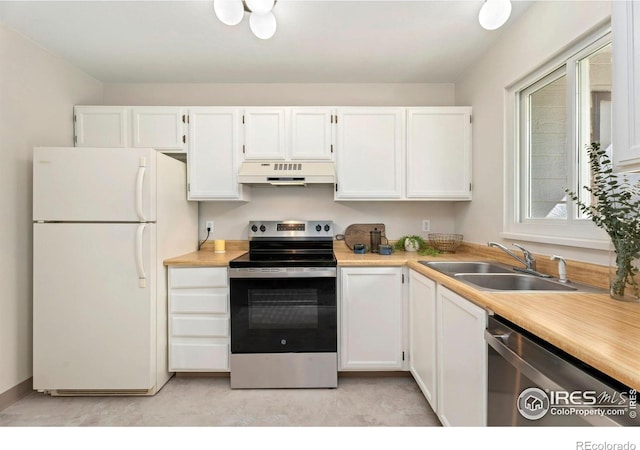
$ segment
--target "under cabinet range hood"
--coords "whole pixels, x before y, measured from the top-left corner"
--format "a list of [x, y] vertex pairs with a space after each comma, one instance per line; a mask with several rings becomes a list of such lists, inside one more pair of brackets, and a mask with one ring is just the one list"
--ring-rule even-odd
[[331, 184], [335, 182], [335, 167], [333, 162], [311, 162], [289, 161], [279, 161], [275, 162], [245, 162], [241, 164], [238, 174], [238, 182], [244, 184], [266, 184], [278, 186], [304, 186], [308, 184]]

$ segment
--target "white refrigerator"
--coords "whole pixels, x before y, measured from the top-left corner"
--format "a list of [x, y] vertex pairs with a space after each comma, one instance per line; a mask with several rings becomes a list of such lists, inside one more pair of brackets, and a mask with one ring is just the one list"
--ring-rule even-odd
[[184, 163], [151, 149], [135, 148], [63, 148], [42, 147], [33, 149], [33, 389], [57, 395], [154, 395], [172, 376], [167, 369], [167, 286], [164, 259], [197, 250], [197, 203], [187, 201], [186, 168]]

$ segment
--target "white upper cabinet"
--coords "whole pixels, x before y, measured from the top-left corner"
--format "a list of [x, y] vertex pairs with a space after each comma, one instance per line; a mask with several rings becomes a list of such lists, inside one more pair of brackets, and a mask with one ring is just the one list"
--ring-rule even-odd
[[189, 109], [189, 132], [187, 161], [188, 181], [188, 200], [247, 200], [245, 188], [237, 183], [237, 171], [240, 157], [239, 128], [240, 121], [238, 109], [230, 107], [214, 108], [203, 107]]
[[471, 137], [471, 107], [421, 107], [419, 108], [407, 108], [407, 148], [406, 197], [410, 199], [451, 200], [471, 200]]
[[78, 147], [127, 147], [131, 146], [129, 122], [129, 109], [125, 107], [115, 106], [74, 106], [75, 144]]
[[173, 150], [184, 151], [186, 147], [186, 142], [184, 112], [182, 108], [178, 107], [134, 107], [132, 110], [132, 147], [154, 148], [160, 150]]
[[243, 150], [244, 160], [311, 160], [316, 161], [331, 160], [333, 156], [333, 109], [318, 107], [257, 107], [244, 109], [243, 114], [244, 139]]
[[640, 172], [640, 2], [636, 1], [611, 1], [612, 15], [613, 65], [613, 88], [612, 92], [613, 114], [613, 157], [616, 170]]
[[329, 108], [322, 108], [300, 107], [300, 108], [290, 108], [290, 159], [295, 160], [331, 160], [333, 157], [333, 126], [334, 120], [333, 109]]
[[244, 133], [244, 142], [243, 151], [245, 160], [285, 160], [287, 154], [285, 133], [286, 133], [285, 121], [286, 109], [282, 108], [256, 107], [258, 108], [246, 108], [243, 113]]
[[186, 125], [183, 120], [183, 107], [136, 107], [114, 106], [76, 106], [74, 111], [76, 147], [126, 147], [149, 148], [175, 153], [181, 153], [186, 151]]
[[337, 172], [336, 200], [352, 200], [399, 199], [403, 196], [402, 185], [405, 138], [405, 108], [368, 107], [361, 108], [337, 108], [336, 168]]

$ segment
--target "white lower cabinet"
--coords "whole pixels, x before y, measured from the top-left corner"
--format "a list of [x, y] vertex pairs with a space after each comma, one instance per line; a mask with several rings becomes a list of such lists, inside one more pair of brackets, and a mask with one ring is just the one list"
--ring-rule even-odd
[[436, 282], [412, 270], [409, 276], [409, 363], [410, 371], [421, 390], [434, 411], [437, 409], [437, 369], [436, 320]]
[[405, 306], [403, 267], [346, 267], [340, 269], [340, 361], [339, 370], [404, 370], [405, 338], [404, 334]]
[[484, 335], [486, 324], [486, 311], [457, 294], [442, 286], [437, 286], [437, 365], [438, 369], [437, 386], [437, 414], [444, 426], [486, 426], [487, 390], [487, 351]]
[[411, 373], [434, 411], [444, 426], [486, 426], [487, 390], [487, 351], [484, 336], [486, 325], [486, 311], [466, 299], [411, 269], [409, 280], [409, 365]]
[[169, 370], [173, 372], [204, 372], [215, 371], [224, 372], [229, 371], [230, 329], [229, 308], [229, 291], [226, 267], [169, 267]]

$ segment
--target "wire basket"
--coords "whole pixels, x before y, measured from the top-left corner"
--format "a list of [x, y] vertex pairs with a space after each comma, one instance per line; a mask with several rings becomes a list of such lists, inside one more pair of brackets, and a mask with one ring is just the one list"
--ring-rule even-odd
[[463, 234], [432, 233], [428, 235], [428, 240], [430, 245], [435, 248], [439, 251], [445, 253], [455, 253], [455, 251], [463, 241]]

